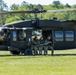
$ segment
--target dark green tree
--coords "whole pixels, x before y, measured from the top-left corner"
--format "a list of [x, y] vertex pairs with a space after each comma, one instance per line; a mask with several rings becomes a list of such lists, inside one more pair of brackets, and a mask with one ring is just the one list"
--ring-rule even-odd
[[71, 7], [67, 2], [65, 6], [67, 8], [71, 8]]
[[26, 6], [30, 4], [25, 1], [23, 1], [21, 5]]
[[40, 4], [39, 4], [35, 7], [41, 11], [42, 9], [43, 11], [43, 6]]
[[[8, 5], [7, 7], [6, 2], [5, 4], [3, 0], [0, 0], [0, 11], [2, 12], [7, 10], [8, 9]], [[3, 14], [1, 15], [0, 16], [0, 25], [6, 24], [5, 23], [5, 19]]]
[[34, 8], [35, 7], [31, 4], [30, 4], [27, 6], [29, 10], [33, 10]]
[[19, 9], [19, 5], [14, 3], [14, 4], [11, 5], [10, 9], [13, 10], [18, 10]]
[[60, 3], [61, 5], [60, 1], [53, 1], [52, 3], [54, 8], [57, 8], [58, 10]]
[[0, 11], [3, 11], [8, 9], [8, 7], [6, 3], [5, 4], [3, 0], [0, 0]]
[[24, 0], [21, 4], [21, 8], [20, 6], [21, 10], [28, 10], [29, 3], [28, 3], [25, 1]]

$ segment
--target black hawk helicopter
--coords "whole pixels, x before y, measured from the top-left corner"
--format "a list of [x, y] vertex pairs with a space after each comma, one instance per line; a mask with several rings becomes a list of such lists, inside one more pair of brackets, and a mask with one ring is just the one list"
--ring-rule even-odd
[[24, 53], [24, 55], [33, 54], [33, 50], [31, 49], [32, 43], [32, 32], [37, 30], [41, 30], [42, 31], [42, 35], [44, 40], [47, 39], [47, 38], [50, 34], [50, 38], [51, 37], [53, 42], [52, 45], [52, 56], [54, 53], [55, 48], [56, 50], [59, 49], [57, 50], [61, 49], [59, 50], [64, 49], [69, 49], [76, 48], [76, 20], [67, 20], [61, 21], [63, 20], [57, 20], [56, 18], [50, 19], [40, 19], [37, 17], [37, 13], [55, 12], [63, 12], [72, 11], [70, 12], [76, 11], [76, 9], [64, 10], [41, 10], [34, 8], [33, 10], [25, 11], [16, 11], [4, 12], [0, 12], [0, 14], [12, 14], [25, 13], [29, 13], [27, 14], [33, 13], [35, 17], [32, 19], [28, 20], [24, 20], [18, 21], [3, 25], [4, 26], [0, 27], [0, 50], [4, 51], [3, 50], [9, 51], [13, 54], [18, 55], [21, 53]]

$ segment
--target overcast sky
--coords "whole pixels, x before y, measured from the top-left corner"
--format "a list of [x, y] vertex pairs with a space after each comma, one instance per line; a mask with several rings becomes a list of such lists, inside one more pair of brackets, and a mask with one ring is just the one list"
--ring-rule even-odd
[[[56, 1], [56, 0], [4, 0], [5, 3], [7, 3], [8, 6], [12, 5], [14, 2], [15, 4], [21, 4], [24, 1], [28, 2], [30, 4], [31, 3], [31, 4], [42, 4], [42, 5], [48, 5], [48, 4], [51, 4], [53, 1]], [[59, 0], [61, 3], [66, 4], [67, 2], [68, 4], [73, 5], [73, 4], [76, 4], [76, 0]], [[57, 0], [58, 1], [58, 0]]]

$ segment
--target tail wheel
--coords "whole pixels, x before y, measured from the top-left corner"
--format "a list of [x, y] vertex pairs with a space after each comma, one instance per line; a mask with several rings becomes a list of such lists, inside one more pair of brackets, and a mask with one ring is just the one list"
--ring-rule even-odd
[[11, 54], [15, 55], [19, 55], [21, 53], [17, 51], [11, 51], [10, 50]]

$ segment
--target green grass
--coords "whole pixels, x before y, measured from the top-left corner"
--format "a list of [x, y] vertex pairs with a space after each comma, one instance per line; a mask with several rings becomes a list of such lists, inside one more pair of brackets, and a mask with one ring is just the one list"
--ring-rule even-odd
[[76, 50], [74, 49], [75, 50], [70, 50], [64, 51], [66, 50], [62, 51], [55, 51], [55, 55], [53, 56], [49, 55], [45, 56], [44, 55], [40, 56], [13, 56], [9, 54], [11, 53], [7, 52], [0, 52], [0, 75], [76, 75]]

